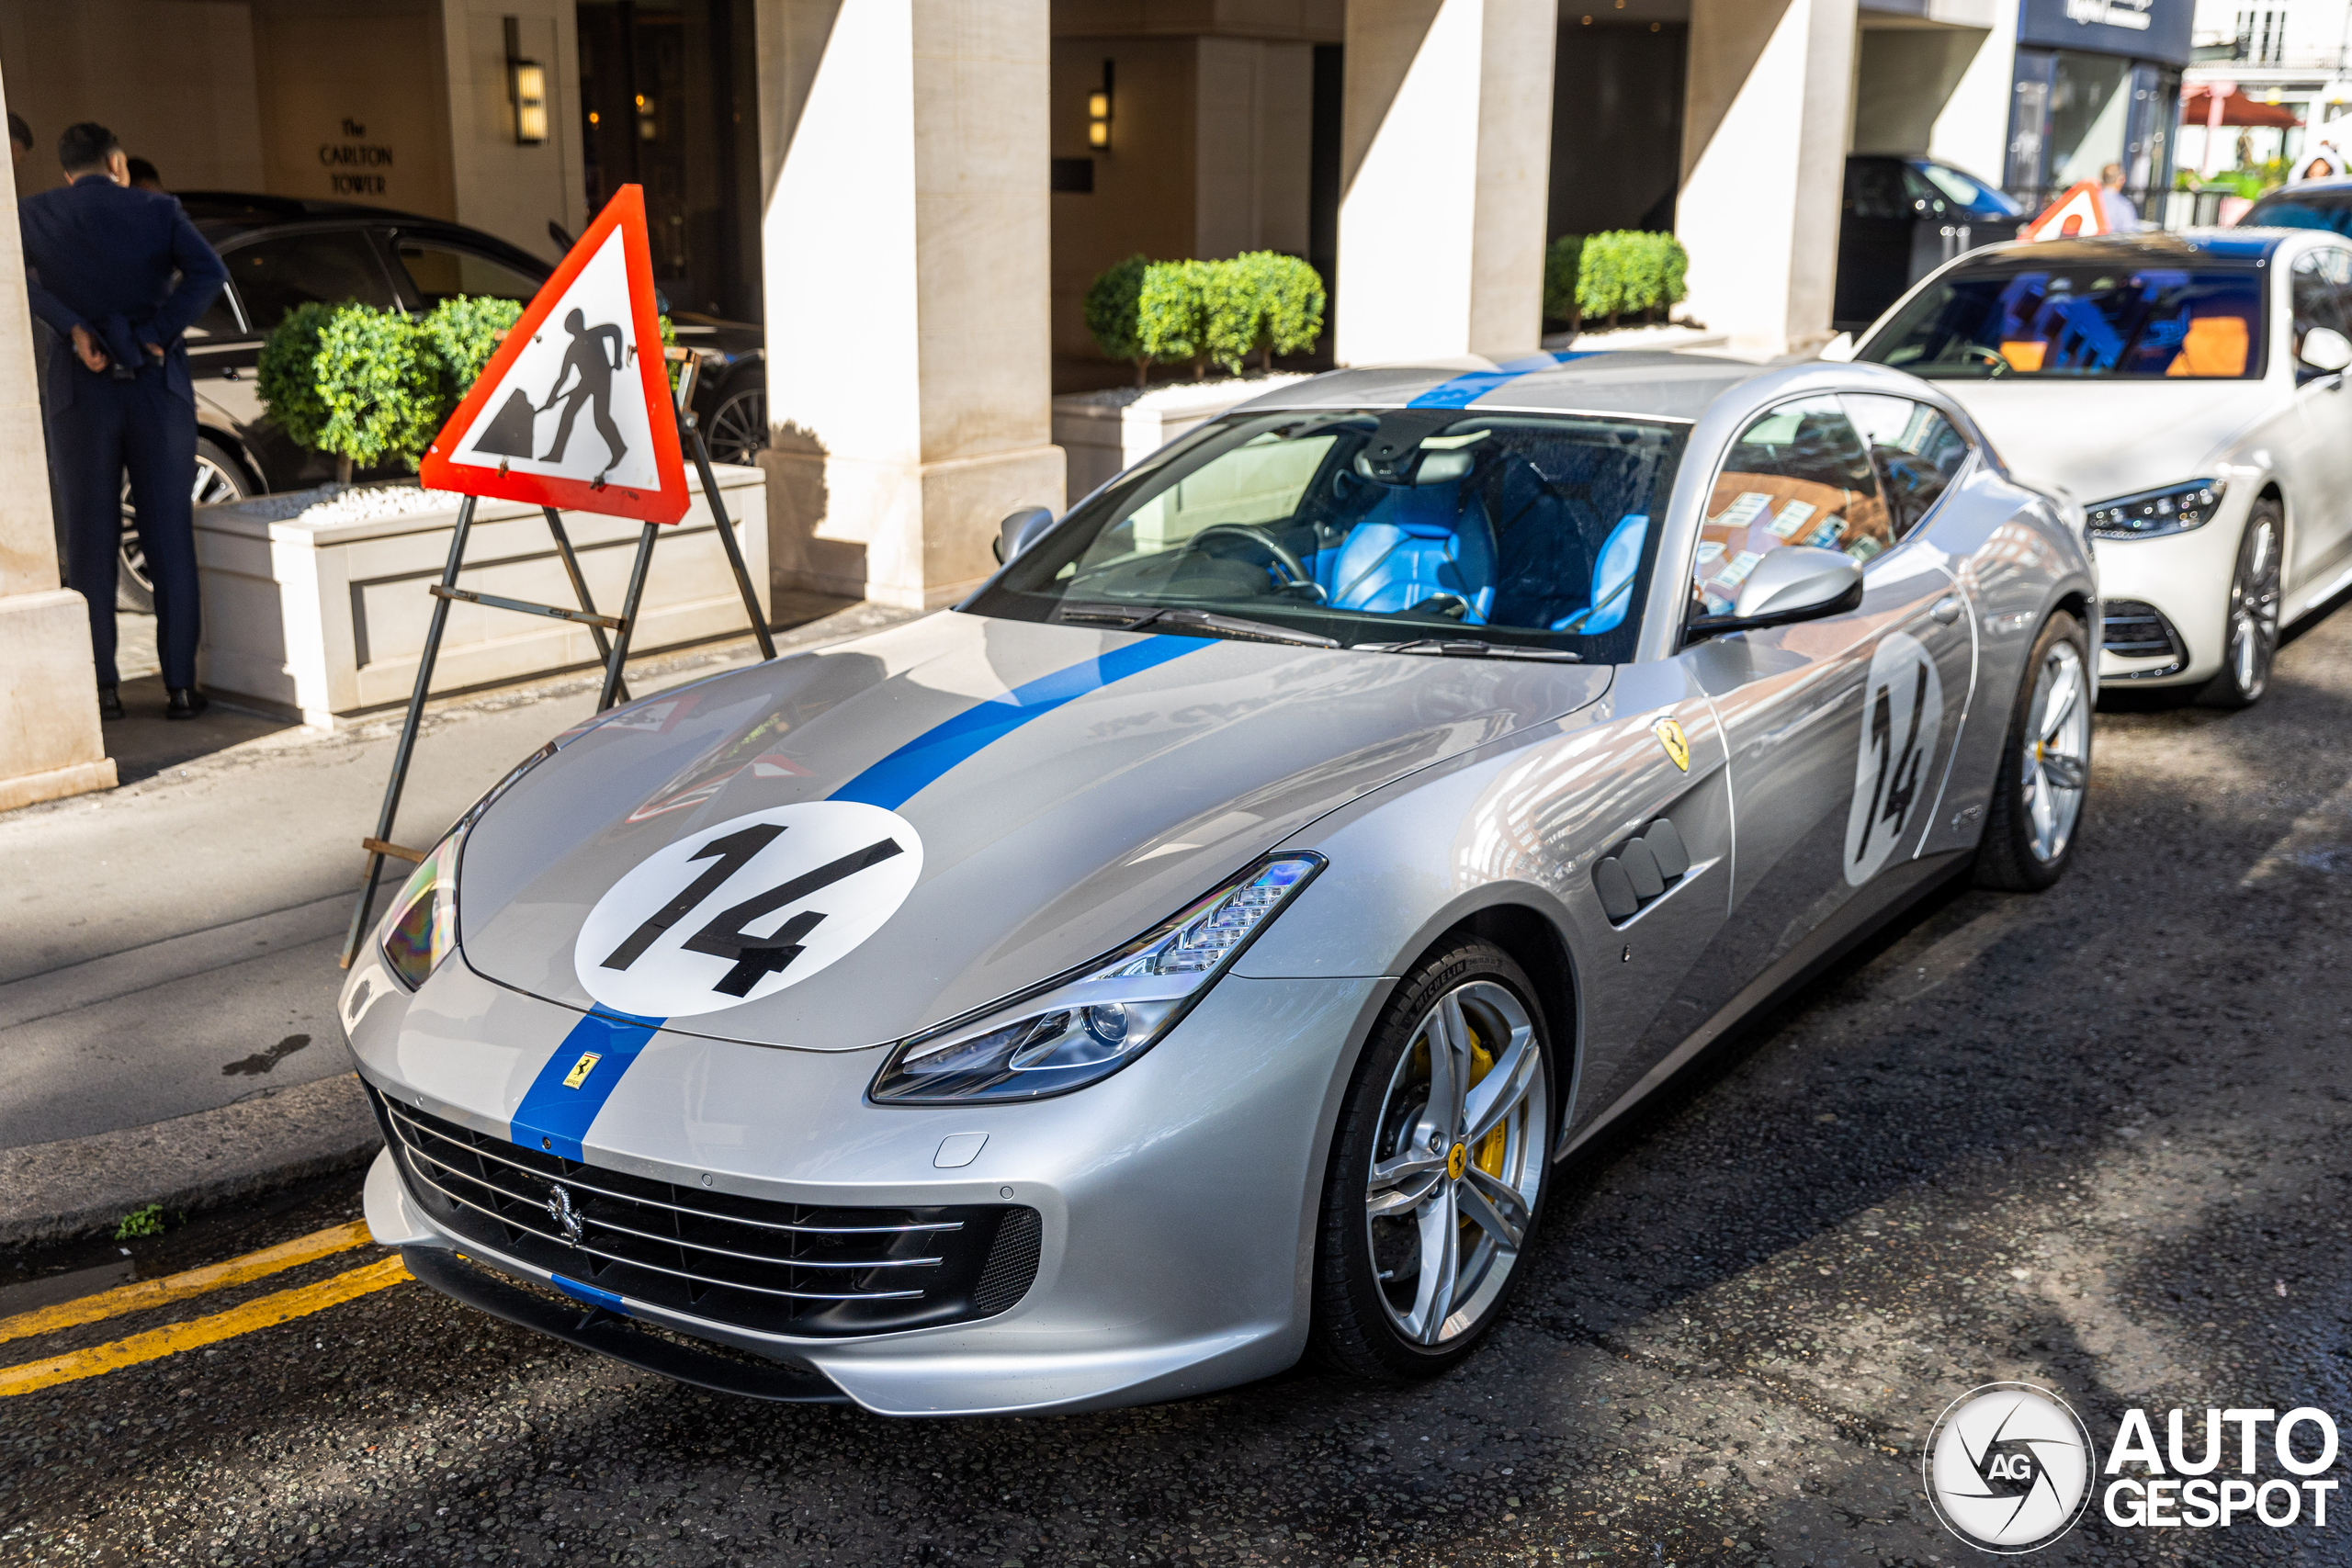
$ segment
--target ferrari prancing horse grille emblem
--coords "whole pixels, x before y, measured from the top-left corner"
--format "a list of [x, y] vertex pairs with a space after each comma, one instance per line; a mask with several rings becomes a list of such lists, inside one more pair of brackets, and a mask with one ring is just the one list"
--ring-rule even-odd
[[561, 1229], [566, 1242], [577, 1245], [582, 1233], [582, 1220], [573, 1206], [569, 1190], [560, 1185], [551, 1184], [551, 1195], [544, 1205], [554, 1221]]
[[601, 1059], [600, 1053], [589, 1052], [582, 1055], [563, 1080], [563, 1086], [568, 1089], [578, 1089], [582, 1086]]

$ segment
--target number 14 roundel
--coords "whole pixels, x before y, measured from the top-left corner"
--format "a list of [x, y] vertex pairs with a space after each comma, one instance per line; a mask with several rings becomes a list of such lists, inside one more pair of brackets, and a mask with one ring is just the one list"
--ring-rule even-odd
[[424, 488], [668, 524], [677, 522], [689, 506], [676, 419], [665, 371], [641, 186], [622, 186], [535, 296], [423, 458], [420, 477]]
[[776, 807], [699, 829], [651, 853], [616, 882], [592, 908], [574, 944], [574, 973], [592, 998], [609, 1008], [641, 1017], [673, 1018], [713, 1011], [761, 999], [821, 971], [869, 941], [899, 909], [921, 875], [922, 843], [911, 822], [884, 808], [857, 802], [815, 801]]

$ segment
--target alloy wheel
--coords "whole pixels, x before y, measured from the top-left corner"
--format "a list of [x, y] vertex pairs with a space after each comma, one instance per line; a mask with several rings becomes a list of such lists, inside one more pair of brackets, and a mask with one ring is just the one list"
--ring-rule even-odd
[[2045, 865], [2064, 854], [2079, 817], [2086, 786], [2091, 702], [2082, 656], [2073, 640], [2058, 640], [2048, 647], [2037, 673], [2029, 713], [2029, 744], [2022, 751], [2023, 795], [2028, 811], [2028, 848]]
[[709, 455], [714, 462], [750, 464], [767, 445], [769, 436], [763, 387], [752, 387], [728, 397], [711, 415], [707, 427]]
[[2276, 524], [2268, 517], [2258, 515], [2251, 520], [2229, 594], [2227, 661], [2238, 691], [2250, 701], [2267, 687], [2270, 658], [2276, 647], [2278, 630], [2280, 573]]
[[1503, 985], [1479, 979], [1447, 991], [1419, 1021], [1386, 1087], [1366, 1184], [1365, 1210], [1378, 1295], [1393, 1327], [1407, 1340], [1426, 1348], [1439, 1348], [1474, 1330], [1501, 1294], [1518, 1258], [1545, 1173], [1550, 1104], [1542, 1048], [1525, 1006]]

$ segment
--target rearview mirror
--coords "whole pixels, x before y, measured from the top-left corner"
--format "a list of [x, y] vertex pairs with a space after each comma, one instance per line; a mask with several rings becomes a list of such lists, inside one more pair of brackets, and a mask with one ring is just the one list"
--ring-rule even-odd
[[2300, 355], [2301, 361], [2310, 368], [2324, 374], [2333, 374], [2352, 367], [2352, 340], [2337, 330], [2325, 327], [2312, 327], [2304, 332]]
[[1054, 513], [1046, 508], [1034, 506], [1021, 509], [1009, 515], [1001, 523], [999, 536], [992, 545], [996, 558], [1000, 564], [1010, 560], [1039, 537], [1055, 521]]
[[1860, 606], [1863, 591], [1862, 564], [1842, 552], [1810, 547], [1790, 546], [1768, 551], [1742, 584], [1732, 614], [1694, 617], [1689, 624], [1687, 642], [1729, 632], [1770, 627], [1845, 612]]

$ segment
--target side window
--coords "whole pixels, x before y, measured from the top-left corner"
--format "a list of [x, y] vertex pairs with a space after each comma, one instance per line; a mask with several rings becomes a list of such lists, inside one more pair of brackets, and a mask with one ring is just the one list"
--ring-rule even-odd
[[1936, 409], [1905, 397], [1877, 394], [1848, 394], [1842, 400], [1848, 414], [1869, 450], [1887, 504], [1892, 539], [1900, 541], [1931, 509], [1965, 463], [1971, 449], [1965, 436]]
[[446, 299], [456, 296], [485, 297], [526, 301], [537, 293], [540, 282], [507, 265], [477, 253], [403, 234], [396, 239], [396, 249], [401, 265], [424, 310], [431, 310]]
[[[2324, 327], [2352, 335], [2352, 253], [2330, 246], [2313, 250], [2297, 260], [2290, 276], [2294, 351], [2300, 356], [2304, 334], [2314, 327]], [[2299, 363], [2295, 370], [2299, 383], [2311, 380], [2323, 374]]]
[[1865, 562], [1886, 549], [1894, 538], [1870, 455], [1838, 396], [1819, 396], [1782, 404], [1758, 417], [1731, 446], [1710, 497], [1694, 567], [1694, 589], [1711, 615], [1730, 613], [1741, 585], [1767, 552], [1787, 543], [1839, 549]]
[[398, 304], [369, 237], [357, 231], [341, 231], [266, 238], [232, 251], [223, 257], [253, 332], [266, 334], [294, 308], [309, 302], [338, 303], [353, 299], [384, 310]]

